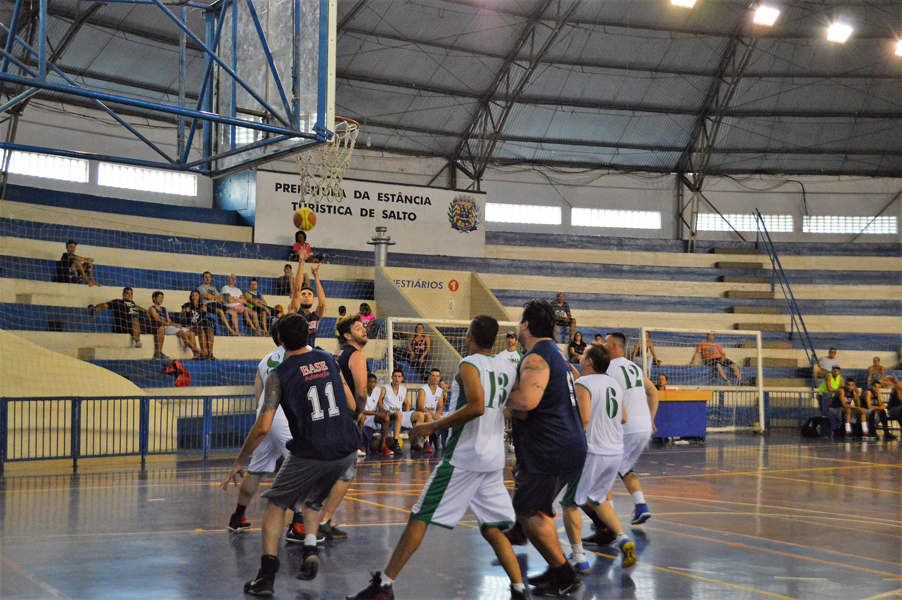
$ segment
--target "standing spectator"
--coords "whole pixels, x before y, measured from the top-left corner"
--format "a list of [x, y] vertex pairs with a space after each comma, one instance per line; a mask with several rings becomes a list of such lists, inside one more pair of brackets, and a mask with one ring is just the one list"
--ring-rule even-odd
[[408, 361], [413, 371], [425, 379], [428, 368], [427, 358], [431, 350], [431, 339], [429, 335], [425, 333], [425, 326], [421, 323], [417, 323], [409, 341], [409, 346]]
[[508, 331], [506, 335], [506, 349], [498, 353], [497, 356], [508, 360], [518, 367], [523, 357], [523, 353], [518, 348], [517, 334], [513, 331]]
[[112, 313], [112, 333], [127, 333], [131, 335], [131, 348], [142, 348], [140, 337], [141, 331], [139, 319], [139, 313], [146, 313], [146, 309], [137, 306], [133, 299], [133, 291], [131, 287], [124, 287], [122, 293], [122, 298], [95, 305], [89, 307], [92, 316], [97, 316], [102, 309], [109, 309]]
[[232, 327], [230, 331], [232, 335], [240, 336], [243, 335], [240, 331], [238, 321], [238, 314], [244, 315], [245, 321], [257, 336], [261, 334], [255, 313], [247, 308], [247, 300], [241, 290], [236, 287], [238, 277], [234, 274], [229, 274], [227, 281], [227, 285], [221, 288], [222, 296], [228, 315], [232, 317]]
[[866, 389], [871, 387], [872, 383], [876, 381], [879, 382], [886, 378], [886, 369], [881, 365], [879, 357], [874, 357], [872, 365], [867, 370], [867, 374]]
[[297, 261], [301, 250], [305, 250], [308, 260], [312, 259], [313, 254], [311, 246], [306, 241], [307, 237], [305, 231], [298, 230], [295, 234], [295, 242], [290, 251], [288, 260], [293, 261]]
[[294, 279], [292, 265], [286, 264], [283, 269], [283, 275], [275, 280], [274, 289], [274, 294], [278, 296], [291, 296], [294, 291]]
[[182, 306], [182, 319], [187, 325], [190, 330], [197, 336], [201, 352], [199, 360], [216, 360], [212, 353], [214, 338], [215, 326], [207, 314], [206, 309], [197, 290], [193, 290], [189, 296], [189, 301]]
[[825, 404], [831, 400], [835, 393], [843, 387], [844, 383], [843, 377], [841, 375], [841, 368], [838, 364], [832, 366], [832, 372], [828, 374], [816, 391], [821, 395], [823, 404]]
[[[158, 327], [162, 329], [165, 335], [174, 335], [186, 346], [192, 350], [195, 359], [199, 358], [201, 354], [200, 350], [197, 346], [194, 333], [186, 327], [176, 325], [170, 318], [167, 310], [162, 304], [165, 294], [161, 291], [155, 291], [152, 295], [152, 305], [147, 312], [152, 327]], [[155, 348], [154, 358], [167, 358], [162, 353], [162, 341], [159, 348]]]
[[831, 347], [828, 351], [828, 356], [819, 360], [818, 364], [814, 365], [814, 379], [816, 380], [825, 377], [832, 372], [834, 366], [838, 364], [837, 352], [836, 348]]
[[556, 334], [557, 332], [556, 341], [562, 343], [568, 343], [573, 337], [576, 326], [576, 319], [572, 317], [569, 305], [564, 299], [564, 292], [558, 292], [555, 303], [551, 304], [555, 314]]
[[[650, 338], [650, 332], [646, 331], [645, 339], [646, 349], [646, 355], [651, 355], [653, 365], [659, 367], [662, 365], [662, 361], [658, 359], [654, 346]], [[641, 345], [638, 340], [631, 353], [630, 360], [634, 362], [641, 359]], [[643, 365], [644, 370], [647, 365]]]
[[578, 331], [574, 334], [573, 339], [568, 346], [569, 363], [578, 365], [586, 349], [586, 344], [583, 340], [582, 332]]
[[79, 256], [75, 253], [77, 244], [73, 239], [66, 242], [66, 250], [62, 255], [60, 261], [60, 266], [63, 273], [83, 279], [88, 286], [100, 286], [94, 278], [93, 271], [94, 258], [87, 258]]
[[227, 319], [224, 312], [225, 308], [222, 297], [219, 290], [213, 285], [211, 272], [205, 271], [202, 276], [203, 282], [197, 289], [201, 296], [202, 301], [208, 314], [216, 314], [222, 324], [229, 330]]
[[[338, 323], [342, 321], [347, 315], [347, 308], [343, 305], [338, 306], [338, 317], [336, 320], [336, 337], [341, 341], [341, 336], [338, 330]], [[366, 326], [363, 327], [366, 329]]]
[[867, 410], [867, 424], [869, 429], [875, 437], [878, 426], [878, 419], [884, 430], [884, 440], [889, 441], [897, 439], [889, 430], [888, 423], [887, 407], [882, 402], [880, 391], [882, 388], [882, 384], [880, 380], [875, 380], [869, 388], [865, 391], [861, 397], [861, 408]]
[[265, 299], [258, 290], [258, 280], [252, 277], [249, 281], [249, 288], [245, 295], [246, 304], [249, 309], [253, 310], [259, 320], [260, 326], [263, 334], [268, 335], [267, 318], [271, 316], [271, 311]]
[[698, 346], [689, 366], [694, 366], [701, 355], [705, 365], [713, 367], [724, 381], [729, 383], [729, 379], [722, 368], [725, 366], [731, 368], [737, 380], [737, 384], [741, 382], [741, 374], [738, 365], [734, 362], [727, 358], [722, 347], [718, 344], [714, 342], [715, 336], [713, 333], [708, 333], [706, 341], [701, 342]]

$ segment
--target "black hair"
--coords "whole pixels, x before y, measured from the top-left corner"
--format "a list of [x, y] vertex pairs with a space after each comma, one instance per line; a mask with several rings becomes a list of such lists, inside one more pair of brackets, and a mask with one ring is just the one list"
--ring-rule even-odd
[[626, 337], [623, 333], [619, 332], [612, 332], [607, 334], [619, 341], [620, 345], [625, 348], [626, 341]]
[[604, 345], [596, 343], [592, 343], [587, 348], [585, 352], [587, 359], [591, 361], [593, 370], [597, 373], [602, 374], [607, 372], [611, 359], [611, 355], [609, 350]]
[[303, 316], [297, 313], [293, 313], [279, 319], [278, 332], [278, 337], [286, 351], [293, 351], [300, 350], [308, 344], [309, 338], [309, 323]]
[[258, 282], [257, 278], [250, 278], [249, 283], [254, 282]]
[[355, 323], [360, 322], [360, 315], [353, 315], [342, 319], [338, 322], [337, 329], [337, 334], [341, 344], [346, 343], [345, 334], [350, 334], [352, 328]]
[[834, 347], [830, 347], [828, 351], [835, 351], [838, 350]]
[[129, 291], [133, 292], [133, 289], [130, 287], [124, 287], [122, 291], [124, 293]]
[[546, 301], [537, 299], [529, 300], [524, 306], [521, 323], [525, 322], [528, 323], [528, 330], [531, 335], [536, 338], [554, 338], [554, 333], [555, 319], [554, 312], [550, 304]]
[[849, 378], [845, 380], [846, 385], [847, 384], [851, 384], [850, 383], [854, 384], [855, 382], [854, 378]]
[[347, 309], [346, 308], [343, 304], [338, 307], [338, 311], [339, 315], [343, 315], [346, 314]]
[[202, 273], [202, 277], [204, 275], [210, 274], [212, 278], [212, 273], [210, 271], [206, 271]]
[[288, 269], [292, 269], [292, 265], [290, 264], [285, 264], [283, 268], [283, 272], [286, 268]]
[[395, 367], [392, 372], [392, 376], [393, 375], [396, 373], [401, 373], [403, 377], [404, 373], [403, 369], [399, 367]]
[[497, 320], [493, 317], [485, 315], [481, 315], [474, 318], [470, 323], [469, 330], [475, 342], [480, 349], [492, 349], [498, 333], [499, 326]]
[[71, 244], [77, 245], [77, 242], [71, 239], [66, 242], [66, 246], [70, 245]]
[[152, 295], [152, 300], [155, 301], [155, 300], [158, 296], [162, 296], [165, 294], [161, 291], [157, 290], [158, 291], [154, 291]]
[[430, 369], [430, 374], [434, 372], [438, 372], [441, 376], [441, 370], [438, 368], [434, 368]]
[[298, 242], [298, 236], [303, 236], [303, 241], [306, 242], [307, 237], [305, 232], [300, 230], [298, 230], [295, 234], [295, 241]]
[[270, 323], [270, 329], [271, 337], [276, 346], [280, 346], [281, 345], [278, 334], [278, 324], [282, 317], [277, 317], [272, 319]]
[[370, 372], [368, 372], [367, 376], [367, 380], [372, 379], [377, 379], [376, 375], [374, 373]]

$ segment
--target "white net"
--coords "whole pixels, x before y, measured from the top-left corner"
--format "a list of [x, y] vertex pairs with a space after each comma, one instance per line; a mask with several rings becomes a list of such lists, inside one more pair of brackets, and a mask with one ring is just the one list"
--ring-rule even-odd
[[[288, 307], [291, 285], [299, 265], [287, 260], [291, 248], [250, 243], [250, 228], [209, 223], [171, 221], [7, 201], [0, 203], [0, 222], [3, 250], [0, 256], [0, 329], [56, 354], [52, 373], [43, 362], [21, 361], [16, 368], [22, 382], [5, 385], [4, 397], [53, 395], [48, 376], [71, 396], [92, 397], [137, 393], [135, 386], [149, 394], [250, 394], [258, 361], [274, 348], [267, 329], [273, 316]], [[357, 314], [364, 302], [373, 314], [378, 311], [373, 294], [373, 260], [369, 253], [356, 254], [316, 247], [314, 231], [310, 239], [323, 264], [308, 264], [305, 270], [314, 294], [313, 311], [323, 300], [326, 307], [318, 326], [316, 345], [334, 353], [338, 349], [335, 326], [341, 306], [347, 315]], [[183, 308], [203, 282], [203, 272], [210, 272], [211, 285], [224, 306], [221, 313], [208, 304], [201, 320]], [[128, 393], [98, 382], [97, 375], [82, 366], [87, 362], [135, 384]], [[67, 240], [76, 241], [75, 256], [94, 259], [91, 274], [69, 265], [64, 256]], [[172, 323], [164, 325], [148, 316], [155, 292], [162, 292], [162, 306]], [[137, 306], [137, 331], [132, 317], [120, 312], [125, 287], [132, 287], [132, 300]], [[232, 273], [238, 296], [226, 298], [224, 290]], [[319, 271], [322, 299], [310, 271]], [[285, 266], [291, 266], [291, 280], [285, 277]], [[93, 277], [100, 286], [85, 284]]]
[[[707, 392], [707, 431], [726, 430], [762, 430], [765, 422], [763, 410], [764, 402], [760, 331], [720, 331], [656, 328], [643, 328], [627, 338], [628, 356], [638, 364], [644, 365], [644, 371], [655, 385], [666, 385], [665, 389]], [[643, 337], [647, 340], [644, 346], [639, 342]]]
[[296, 158], [300, 177], [303, 203], [318, 202], [323, 199], [341, 202], [344, 197], [342, 186], [343, 177], [349, 168], [359, 129], [358, 122], [336, 116], [334, 136], [331, 140], [312, 149], [298, 154]]
[[[380, 328], [371, 335], [368, 347], [372, 345], [379, 350], [370, 365], [380, 383], [387, 383], [394, 368], [402, 368], [412, 403], [417, 391], [428, 378], [430, 370], [436, 368], [441, 371], [443, 381], [450, 386], [460, 360], [466, 355], [465, 342], [469, 320], [392, 318], [388, 317]], [[493, 350], [497, 353], [507, 349], [506, 332], [517, 330], [517, 322], [499, 322], [499, 330]]]

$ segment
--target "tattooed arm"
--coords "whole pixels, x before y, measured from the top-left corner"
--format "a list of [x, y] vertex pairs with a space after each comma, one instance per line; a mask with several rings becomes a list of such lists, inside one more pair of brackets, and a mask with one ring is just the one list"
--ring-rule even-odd
[[272, 371], [268, 377], [263, 392], [263, 403], [258, 416], [229, 474], [222, 484], [222, 489], [226, 490], [230, 482], [238, 485], [243, 469], [244, 462], [248, 460], [270, 430], [275, 412], [282, 400], [282, 385], [277, 371]]
[[535, 409], [541, 400], [548, 383], [550, 375], [550, 370], [546, 361], [536, 354], [530, 354], [520, 363], [518, 387], [510, 395], [507, 402], [507, 408], [513, 411], [529, 411]]

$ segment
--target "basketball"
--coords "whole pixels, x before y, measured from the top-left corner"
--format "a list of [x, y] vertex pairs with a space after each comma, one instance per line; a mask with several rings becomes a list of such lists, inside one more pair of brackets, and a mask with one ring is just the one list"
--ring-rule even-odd
[[314, 228], [316, 224], [316, 215], [313, 210], [307, 207], [301, 207], [294, 213], [293, 221], [296, 228], [303, 231], [308, 231]]

